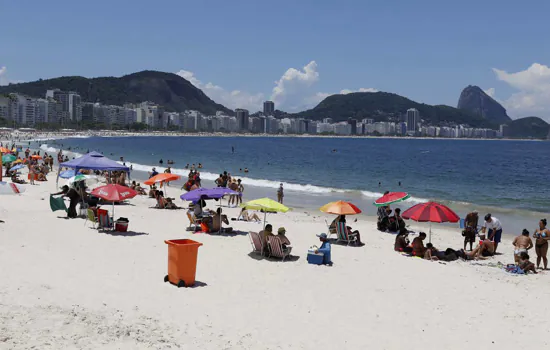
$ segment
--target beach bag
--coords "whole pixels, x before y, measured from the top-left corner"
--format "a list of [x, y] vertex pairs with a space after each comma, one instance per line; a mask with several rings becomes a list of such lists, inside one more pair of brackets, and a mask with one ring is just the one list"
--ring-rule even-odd
[[205, 223], [201, 223], [200, 225], [201, 227], [201, 231], [205, 233], [208, 233], [209, 232], [209, 228], [207, 224]]
[[64, 201], [63, 197], [57, 197], [57, 198], [52, 195], [50, 195], [50, 207], [53, 213], [54, 212], [60, 210], [65, 210], [63, 211], [67, 212], [67, 208]]

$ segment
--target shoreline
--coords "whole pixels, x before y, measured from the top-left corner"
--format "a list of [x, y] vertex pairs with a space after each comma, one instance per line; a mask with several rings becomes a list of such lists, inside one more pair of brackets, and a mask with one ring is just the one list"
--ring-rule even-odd
[[[338, 139], [379, 139], [402, 140], [444, 140], [467, 141], [511, 141], [534, 142], [539, 142], [550, 141], [543, 139], [516, 139], [494, 138], [452, 138], [430, 137], [410, 137], [388, 136], [352, 135], [347, 136], [339, 135], [292, 134], [260, 134], [234, 133], [230, 134], [217, 132], [213, 133], [199, 132], [195, 133], [177, 132], [161, 131], [133, 132], [120, 130], [110, 131], [104, 130], [100, 131], [88, 130], [86, 131], [48, 132], [21, 132], [20, 134], [25, 135], [21, 142], [36, 141], [47, 141], [61, 139], [87, 137], [225, 137], [229, 138], [234, 137], [265, 138], [315, 138]], [[36, 134], [40, 136], [30, 136]]]

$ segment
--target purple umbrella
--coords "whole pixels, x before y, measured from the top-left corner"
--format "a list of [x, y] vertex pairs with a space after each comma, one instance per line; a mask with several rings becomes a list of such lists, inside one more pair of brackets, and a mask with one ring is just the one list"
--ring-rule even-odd
[[220, 187], [210, 189], [200, 188], [183, 194], [179, 197], [183, 200], [190, 201], [194, 202], [202, 199], [204, 200], [213, 199], [217, 199], [221, 198], [226, 195], [239, 195], [241, 194], [228, 188]]
[[[195, 202], [202, 200], [215, 199], [219, 199], [226, 195], [241, 195], [240, 193], [224, 187], [219, 187], [210, 189], [200, 188], [186, 193], [179, 196], [183, 200]], [[219, 233], [221, 233], [221, 224]], [[221, 200], [220, 202], [220, 209], [221, 207]]]

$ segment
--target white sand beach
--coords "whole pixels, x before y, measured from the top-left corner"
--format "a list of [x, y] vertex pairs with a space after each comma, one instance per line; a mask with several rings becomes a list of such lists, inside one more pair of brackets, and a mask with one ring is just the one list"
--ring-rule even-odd
[[[326, 231], [325, 220], [332, 217], [320, 213], [292, 212], [267, 216], [274, 229], [284, 226], [298, 258], [283, 262], [263, 259], [251, 254], [251, 245], [246, 232], [262, 230], [259, 223], [231, 222], [233, 228], [243, 234], [218, 236], [186, 231], [188, 221], [184, 210], [153, 210], [154, 199], [138, 197], [116, 208], [116, 215], [130, 218], [129, 234], [110, 234], [96, 231], [83, 219], [66, 220], [62, 211], [50, 212], [49, 193], [56, 191], [54, 172], [49, 181], [27, 186], [26, 192], [17, 196], [1, 196], [0, 204], [0, 258], [0, 349], [405, 349], [545, 349], [550, 343], [545, 319], [550, 313], [550, 273], [516, 276], [485, 264], [492, 262], [513, 263], [511, 241], [503, 241], [498, 249], [504, 254], [485, 261], [439, 263], [403, 256], [393, 251], [394, 235], [377, 232], [373, 219], [359, 216], [358, 223], [348, 222], [360, 231], [366, 245], [362, 247], [332, 246], [333, 267], [309, 265], [306, 260], [308, 247], [319, 243], [315, 235]], [[179, 288], [162, 281], [167, 272], [167, 248], [164, 239], [188, 238], [201, 242], [195, 288]], [[434, 225], [432, 241], [437, 248], [462, 248], [460, 230]], [[239, 209], [223, 209], [229, 217], [235, 217]], [[412, 221], [411, 228], [421, 227]]]

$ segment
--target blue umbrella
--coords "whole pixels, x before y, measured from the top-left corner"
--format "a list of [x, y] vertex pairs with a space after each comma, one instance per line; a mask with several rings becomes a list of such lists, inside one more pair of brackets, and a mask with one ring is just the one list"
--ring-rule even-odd
[[59, 177], [66, 179], [72, 178], [72, 177], [76, 176], [76, 173], [74, 169], [70, 169], [72, 170], [67, 170], [59, 174]]
[[222, 187], [210, 189], [200, 188], [183, 194], [179, 197], [183, 200], [190, 201], [197, 201], [202, 199], [204, 200], [213, 199], [217, 199], [221, 198], [226, 195], [238, 195], [239, 193], [230, 189]]
[[21, 164], [17, 164], [19, 165], [16, 165], [10, 169], [10, 171], [14, 171], [24, 168], [25, 166]]

